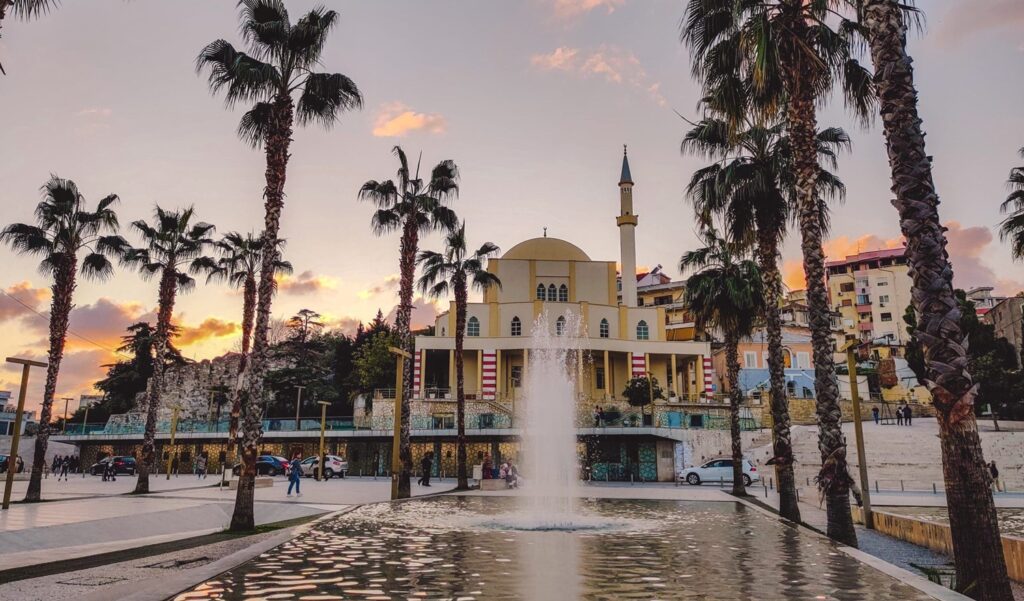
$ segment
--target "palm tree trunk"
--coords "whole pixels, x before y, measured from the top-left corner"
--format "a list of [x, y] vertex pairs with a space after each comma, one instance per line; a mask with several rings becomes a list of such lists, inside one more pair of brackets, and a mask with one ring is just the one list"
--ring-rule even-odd
[[228, 466], [235, 460], [236, 450], [236, 441], [242, 408], [242, 385], [247, 365], [251, 342], [256, 300], [256, 284], [254, 275], [249, 275], [243, 284], [243, 311], [241, 353], [237, 374], [238, 381], [232, 392], [232, 402], [229, 421], [229, 434], [226, 455], [226, 459]]
[[[815, 95], [809, 84], [814, 68], [804, 64], [805, 60], [795, 59], [787, 76], [788, 97], [787, 117], [793, 155], [803, 264], [806, 282], [815, 376], [816, 411], [819, 429], [819, 448], [823, 465], [817, 481], [826, 503], [828, 536], [844, 544], [858, 546], [849, 501], [849, 486], [852, 481], [846, 460], [846, 441], [841, 429], [842, 419], [838, 387], [832, 353], [831, 315], [825, 283], [824, 253], [822, 247], [822, 224], [817, 187], [820, 168], [817, 160]], [[792, 26], [798, 33], [807, 31], [807, 24], [801, 19]]]
[[953, 293], [952, 272], [938, 210], [939, 199], [935, 191], [918, 110], [911, 58], [906, 51], [906, 23], [896, 0], [864, 0], [864, 20], [867, 30], [893, 182], [894, 203], [900, 215], [902, 232], [907, 240], [907, 252], [913, 284], [912, 297], [919, 324], [916, 333], [924, 347], [926, 379], [938, 416], [944, 476], [958, 587], [974, 599], [992, 601], [1012, 598], [992, 494], [973, 407], [976, 387], [967, 368], [966, 347], [960, 325], [960, 309]]
[[[415, 214], [406, 217], [400, 244], [400, 278], [399, 305], [395, 320], [395, 329], [401, 348], [411, 355], [414, 351], [414, 340], [411, 333], [411, 318], [416, 255], [418, 248], [418, 222]], [[409, 498], [411, 494], [410, 478], [413, 466], [410, 436], [411, 404], [413, 381], [413, 361], [403, 361], [404, 367], [402, 376], [403, 386], [403, 395], [401, 401], [401, 414], [395, 418], [400, 419], [400, 453], [401, 467], [398, 484], [398, 498]]]
[[465, 425], [465, 412], [464, 361], [463, 354], [467, 307], [467, 289], [465, 279], [458, 276], [454, 283], [456, 308], [455, 355], [455, 363], [457, 398], [457, 490], [465, 490], [469, 489], [467, 469], [467, 457]]
[[772, 433], [773, 459], [780, 500], [780, 515], [798, 524], [801, 520], [794, 473], [791, 426], [785, 380], [781, 322], [779, 307], [781, 296], [781, 275], [778, 268], [778, 251], [774, 236], [771, 232], [759, 232], [758, 251], [758, 260], [764, 279], [765, 318], [768, 353], [768, 362], [770, 389], [770, 409], [772, 417]]
[[[177, 287], [176, 273], [173, 267], [163, 269], [160, 283], [158, 315], [154, 341], [155, 345], [153, 374], [149, 382], [146, 419], [141, 461], [137, 462], [138, 479], [133, 494], [149, 494], [149, 471], [156, 465], [155, 450], [155, 433], [167, 360], [166, 356], [170, 333], [171, 322]], [[173, 257], [168, 262], [173, 266]]]
[[743, 459], [740, 420], [739, 414], [742, 403], [742, 392], [739, 385], [738, 337], [732, 332], [727, 332], [725, 336], [727, 371], [727, 375], [730, 391], [730, 428], [733, 471], [733, 479], [732, 494], [739, 496], [746, 496], [746, 488], [743, 481]]
[[48, 362], [43, 401], [40, 412], [39, 425], [35, 440], [34, 458], [28, 487], [24, 502], [37, 502], [41, 500], [41, 484], [51, 426], [52, 408], [61, 361], [63, 356], [69, 319], [76, 282], [77, 258], [73, 255], [66, 258], [66, 264], [57, 271], [52, 289], [52, 296], [49, 329], [49, 341]]
[[275, 97], [265, 147], [266, 162], [264, 195], [265, 201], [264, 245], [262, 249], [260, 277], [257, 292], [256, 317], [253, 335], [253, 350], [248, 362], [247, 393], [243, 401], [243, 429], [241, 441], [242, 467], [238, 483], [235, 506], [229, 530], [234, 531], [247, 531], [255, 529], [254, 510], [254, 495], [258, 446], [262, 436], [262, 412], [267, 399], [264, 383], [268, 367], [269, 349], [268, 332], [274, 289], [275, 264], [278, 258], [280, 220], [284, 202], [284, 191], [294, 115], [294, 104], [290, 95], [284, 92]]

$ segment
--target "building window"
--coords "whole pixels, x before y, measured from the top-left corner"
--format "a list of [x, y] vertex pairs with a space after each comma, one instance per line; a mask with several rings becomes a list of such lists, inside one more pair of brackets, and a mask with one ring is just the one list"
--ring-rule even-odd
[[480, 323], [477, 317], [470, 317], [467, 323], [466, 332], [467, 336], [474, 337], [480, 337]]
[[555, 328], [557, 336], [562, 336], [564, 333], [566, 321], [564, 316], [559, 316], [556, 321]]
[[547, 295], [547, 300], [553, 302], [557, 300], [557, 290], [554, 284], [550, 284], [548, 288]]
[[511, 330], [511, 336], [515, 337], [517, 336], [521, 336], [522, 332], [522, 326], [520, 318], [516, 315], [511, 321], [510, 332]]
[[649, 340], [649, 330], [647, 322], [641, 319], [637, 324], [636, 329], [636, 336], [637, 340]]
[[537, 300], [541, 300], [542, 301], [546, 299], [546, 288], [542, 283], [537, 285], [536, 296]]
[[658, 306], [659, 305], [665, 305], [673, 303], [673, 297], [670, 295], [661, 296], [655, 297], [654, 301], [654, 305]]
[[888, 286], [888, 282], [885, 280], [878, 280], [875, 282], [875, 286], [879, 287]]
[[796, 357], [797, 365], [795, 366], [799, 369], [810, 369], [810, 357], [808, 352], [797, 352]]
[[512, 387], [516, 388], [521, 387], [522, 383], [522, 365], [512, 365], [510, 372], [510, 376]]
[[595, 367], [595, 377], [596, 381], [595, 383], [596, 389], [601, 390], [606, 390], [605, 376], [605, 372], [603, 367]]
[[749, 369], [753, 369], [757, 368], [757, 353], [753, 351], [744, 351], [744, 367]]
[[569, 293], [568, 288], [564, 283], [559, 287], [558, 294], [558, 302], [569, 302]]
[[842, 304], [843, 307], [850, 307], [854, 304], [853, 303], [851, 299], [843, 299]]
[[890, 313], [881, 313], [880, 317], [882, 322], [891, 322], [892, 320], [892, 314]]
[[600, 338], [609, 338], [609, 323], [607, 319], [603, 318], [602, 319], [599, 326], [599, 334]]
[[844, 282], [840, 284], [840, 291], [845, 293], [846, 292], [854, 292], [854, 284], [851, 282]]
[[884, 304], [889, 302], [889, 296], [887, 295], [880, 295], [879, 298], [879, 302], [880, 304]]

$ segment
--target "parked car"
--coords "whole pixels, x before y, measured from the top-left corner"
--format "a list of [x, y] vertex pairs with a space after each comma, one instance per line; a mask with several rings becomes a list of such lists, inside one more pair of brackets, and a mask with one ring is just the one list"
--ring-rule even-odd
[[[709, 461], [699, 466], [692, 466], [680, 471], [678, 475], [679, 479], [683, 480], [692, 485], [699, 485], [703, 482], [732, 482], [733, 476], [733, 460], [729, 458], [717, 458]], [[757, 469], [749, 460], [743, 459], [743, 484], [748, 487], [752, 482], [759, 481], [760, 479]]]
[[[324, 478], [329, 479], [335, 476], [344, 478], [348, 470], [348, 463], [341, 457], [334, 455], [326, 455], [326, 462], [324, 470]], [[303, 476], [307, 477], [311, 477], [315, 476], [319, 457], [313, 456], [305, 459], [300, 463]]]
[[[0, 455], [0, 473], [6, 473], [8, 469], [9, 455]], [[15, 473], [23, 473], [25, 468], [24, 462], [20, 456], [18, 456], [16, 462], [15, 461], [17, 468]]]
[[128, 456], [113, 456], [107, 457], [92, 465], [89, 470], [92, 475], [102, 475], [108, 464], [113, 461], [115, 474], [135, 475], [136, 471], [136, 461], [134, 457]]
[[[258, 476], [269, 476], [288, 475], [290, 471], [290, 464], [284, 457], [265, 455], [257, 456], [256, 467], [256, 472]], [[241, 469], [241, 463], [233, 465], [232, 472], [235, 476], [240, 475]]]

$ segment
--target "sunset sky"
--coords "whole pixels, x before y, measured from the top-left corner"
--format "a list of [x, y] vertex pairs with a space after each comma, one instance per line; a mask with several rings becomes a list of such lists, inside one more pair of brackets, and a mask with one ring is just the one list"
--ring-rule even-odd
[[[396, 166], [389, 149], [399, 143], [429, 165], [452, 158], [462, 170], [462, 192], [453, 206], [467, 221], [471, 246], [489, 239], [504, 248], [542, 232], [577, 243], [595, 260], [618, 260], [617, 182], [622, 143], [628, 143], [638, 216], [638, 264], [663, 266], [674, 277], [679, 256], [696, 243], [692, 210], [682, 197], [685, 183], [702, 161], [678, 153], [685, 124], [675, 112], [694, 119], [698, 94], [677, 29], [684, 3], [677, 0], [534, 0], [491, 2], [326, 2], [342, 16], [323, 53], [324, 69], [351, 76], [365, 95], [364, 110], [348, 114], [330, 131], [309, 128], [295, 133], [282, 229], [296, 274], [282, 282], [274, 313], [283, 318], [303, 308], [318, 310], [335, 326], [349, 329], [396, 304], [397, 237], [375, 238], [368, 228], [372, 207], [355, 199], [363, 181], [391, 177]], [[235, 4], [229, 0], [64, 0], [58, 9], [33, 22], [4, 21], [0, 55], [8, 74], [0, 79], [0, 224], [30, 220], [41, 186], [51, 173], [75, 180], [92, 204], [108, 193], [119, 194], [122, 223], [150, 216], [155, 203], [169, 209], [194, 203], [198, 216], [224, 232], [262, 227], [263, 154], [240, 143], [234, 133], [242, 107], [227, 111], [194, 70], [194, 58], [205, 44], [221, 36], [239, 45]], [[1017, 293], [1024, 278], [996, 233], [1006, 177], [1024, 143], [1024, 4], [1017, 0], [936, 0], [918, 2], [927, 13], [927, 31], [910, 39], [924, 118], [958, 286], [993, 285], [1002, 293]], [[845, 126], [854, 138], [853, 154], [840, 158], [849, 198], [834, 209], [832, 238], [825, 248], [831, 258], [900, 243], [897, 216], [890, 203], [889, 172], [879, 125], [866, 130], [854, 124], [837, 101], [820, 113], [820, 124]], [[120, 269], [109, 282], [82, 282], [76, 293], [68, 346], [57, 395], [88, 393], [128, 323], [153, 317], [157, 284]], [[185, 333], [179, 344], [188, 358], [210, 358], [236, 345], [241, 301], [238, 293], [215, 283], [180, 298], [175, 314]], [[6, 356], [44, 357], [47, 322], [0, 294], [0, 350]], [[49, 281], [36, 270], [37, 261], [0, 250], [0, 287], [43, 314], [47, 311]], [[789, 236], [783, 270], [793, 286], [801, 282], [797, 237]], [[0, 370], [0, 389], [16, 390], [16, 372]], [[314, 4], [293, 0], [288, 3], [293, 19]], [[35, 373], [31, 406], [38, 404], [43, 373]], [[434, 308], [421, 301], [419, 316], [424, 323]], [[438, 247], [438, 237], [429, 237], [423, 247]]]

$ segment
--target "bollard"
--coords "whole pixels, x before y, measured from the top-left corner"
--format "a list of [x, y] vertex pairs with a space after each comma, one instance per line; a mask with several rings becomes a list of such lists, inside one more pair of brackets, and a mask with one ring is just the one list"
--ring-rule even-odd
[[877, 479], [875, 482], [876, 493], [880, 492], [879, 491], [879, 485]]
[[903, 479], [902, 481], [901, 479], [900, 482], [901, 492], [905, 492], [904, 483]]
[[764, 489], [765, 498], [769, 497], [768, 496], [768, 489], [767, 484], [766, 482], [762, 480], [762, 482]]
[[933, 494], [937, 494], [937, 488], [936, 483], [933, 482], [932, 484], [933, 490]]

